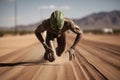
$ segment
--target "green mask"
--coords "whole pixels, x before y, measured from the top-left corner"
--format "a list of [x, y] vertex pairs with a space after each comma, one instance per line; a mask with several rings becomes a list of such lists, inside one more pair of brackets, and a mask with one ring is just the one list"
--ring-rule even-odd
[[51, 14], [50, 20], [51, 28], [54, 30], [58, 29], [56, 30], [61, 30], [63, 28], [64, 24], [64, 15], [61, 11], [57, 10], [55, 11]]

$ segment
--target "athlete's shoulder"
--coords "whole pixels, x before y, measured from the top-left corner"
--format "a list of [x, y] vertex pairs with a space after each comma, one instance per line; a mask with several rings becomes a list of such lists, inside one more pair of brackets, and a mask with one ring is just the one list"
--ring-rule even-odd
[[49, 25], [49, 19], [46, 19], [42, 21], [42, 22], [36, 29], [37, 32], [42, 32], [48, 29]]
[[71, 30], [75, 33], [82, 33], [79, 31], [81, 31], [78, 25], [75, 24], [72, 19], [68, 18], [65, 18], [65, 23], [69, 28]]
[[42, 21], [42, 25], [49, 24], [50, 24], [50, 19], [48, 19], [50, 18], [46, 19]]
[[72, 19], [65, 17], [65, 22], [69, 23], [73, 22]]
[[69, 27], [69, 28], [75, 24], [73, 22], [72, 19], [68, 18], [65, 18], [65, 24], [64, 25]]
[[69, 18], [65, 18], [65, 25], [70, 26], [74, 26], [75, 24], [72, 19]]
[[50, 19], [49, 18], [44, 20], [43, 20], [41, 24], [41, 26], [45, 27], [43, 28], [48, 28], [49, 25], [50, 27]]

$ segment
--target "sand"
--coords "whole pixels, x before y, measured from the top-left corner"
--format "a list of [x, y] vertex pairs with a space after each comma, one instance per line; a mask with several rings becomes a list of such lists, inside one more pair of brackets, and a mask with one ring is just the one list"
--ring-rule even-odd
[[[49, 62], [44, 60], [43, 57], [44, 53], [44, 49], [41, 44], [37, 39], [33, 33], [32, 35], [16, 36], [12, 36], [4, 37], [0, 38], [0, 80], [119, 80], [120, 78], [119, 73], [120, 75], [120, 45], [119, 40], [120, 42], [120, 36], [118, 35], [95, 35], [89, 34], [83, 35], [83, 37], [76, 48], [75, 54], [76, 58], [74, 60], [70, 61], [67, 53], [63, 53], [61, 57], [56, 57], [56, 60], [53, 62]], [[67, 44], [66, 49], [71, 46], [74, 40], [74, 36], [73, 34], [69, 34], [67, 37]]]

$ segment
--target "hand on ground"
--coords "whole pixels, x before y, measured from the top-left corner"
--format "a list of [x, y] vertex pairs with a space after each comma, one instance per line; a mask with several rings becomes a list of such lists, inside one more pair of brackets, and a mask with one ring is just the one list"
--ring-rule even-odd
[[49, 61], [52, 62], [56, 59], [55, 58], [53, 51], [52, 52], [49, 48], [48, 51], [47, 49], [44, 55], [44, 59]]
[[71, 48], [66, 51], [67, 52], [69, 53], [69, 60], [71, 60], [75, 58], [75, 54], [74, 56], [75, 50]]

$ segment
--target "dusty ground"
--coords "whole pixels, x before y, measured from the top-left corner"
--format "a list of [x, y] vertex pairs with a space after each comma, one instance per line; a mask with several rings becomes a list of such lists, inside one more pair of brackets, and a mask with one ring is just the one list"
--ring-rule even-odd
[[[36, 38], [35, 35], [26, 35], [24, 36], [12, 36], [0, 38], [0, 80], [120, 80], [120, 75], [119, 77], [120, 71], [120, 36], [118, 35], [83, 35], [83, 39], [80, 42], [76, 49], [75, 56], [76, 54], [76, 56], [75, 60], [69, 61], [68, 58], [68, 54], [65, 54], [65, 53], [60, 57], [56, 57], [56, 61], [55, 61], [52, 63], [44, 61], [43, 57], [44, 51], [43, 47], [41, 45]], [[73, 35], [71, 36], [70, 37], [71, 34], [66, 37], [68, 37], [67, 42], [67, 49], [72, 43], [73, 39]]]

